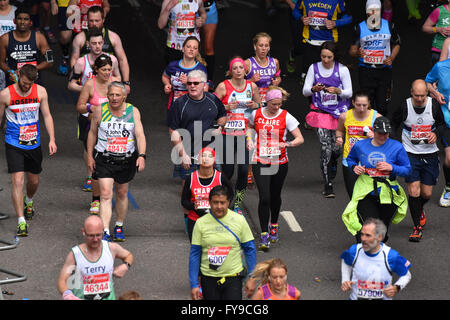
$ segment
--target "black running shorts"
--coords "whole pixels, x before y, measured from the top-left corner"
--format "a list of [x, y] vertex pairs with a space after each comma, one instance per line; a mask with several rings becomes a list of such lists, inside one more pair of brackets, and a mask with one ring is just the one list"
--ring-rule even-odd
[[94, 156], [96, 163], [96, 167], [92, 177], [94, 179], [109, 178], [113, 178], [116, 183], [120, 184], [124, 184], [130, 182], [134, 177], [137, 171], [136, 163], [137, 157], [137, 153], [134, 154], [125, 161], [113, 162], [108, 161], [108, 158], [103, 157], [102, 155], [94, 151]]
[[7, 143], [5, 143], [5, 150], [8, 169], [8, 173], [23, 172], [29, 172], [33, 174], [40, 174], [42, 170], [42, 162], [43, 158], [41, 148], [40, 146], [34, 149], [28, 150], [18, 148]]

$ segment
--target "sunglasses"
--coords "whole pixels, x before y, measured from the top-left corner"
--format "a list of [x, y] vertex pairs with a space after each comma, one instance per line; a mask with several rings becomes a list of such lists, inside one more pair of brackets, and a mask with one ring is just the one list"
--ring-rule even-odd
[[197, 86], [198, 85], [203, 82], [197, 82], [199, 81], [193, 82], [189, 82], [188, 80], [187, 84], [188, 86], [193, 85]]

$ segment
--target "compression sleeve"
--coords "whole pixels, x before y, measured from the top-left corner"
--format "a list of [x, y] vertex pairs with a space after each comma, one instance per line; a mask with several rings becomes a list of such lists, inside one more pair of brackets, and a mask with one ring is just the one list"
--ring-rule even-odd
[[351, 279], [352, 267], [345, 262], [344, 259], [341, 259], [341, 283], [352, 280]]
[[181, 199], [181, 203], [184, 208], [188, 210], [194, 210], [195, 208], [194, 204], [191, 201], [192, 194], [191, 193], [190, 186], [191, 180], [191, 176], [189, 175], [185, 182], [183, 190]]
[[393, 170], [392, 169], [392, 174], [393, 174], [404, 177], [408, 176], [410, 174], [411, 168], [409, 158], [406, 151], [399, 141], [399, 146], [397, 152], [396, 151], [397, 159], [396, 164], [392, 164]]
[[314, 68], [312, 63], [309, 67], [304, 83], [304, 86], [302, 91], [304, 96], [307, 97], [309, 97], [313, 95], [313, 93], [311, 89], [314, 84]]
[[344, 14], [341, 18], [335, 21], [336, 23], [336, 27], [341, 27], [349, 24], [353, 22], [352, 16], [348, 15], [349, 14]]
[[201, 260], [202, 248], [200, 245], [191, 245], [189, 260], [189, 278], [191, 289], [195, 288], [200, 286], [199, 285], [198, 279], [199, 273]]
[[254, 241], [255, 240], [252, 240], [241, 244], [242, 248], [243, 248], [246, 261], [248, 270], [248, 274], [250, 274], [254, 269], [256, 265], [256, 247]]

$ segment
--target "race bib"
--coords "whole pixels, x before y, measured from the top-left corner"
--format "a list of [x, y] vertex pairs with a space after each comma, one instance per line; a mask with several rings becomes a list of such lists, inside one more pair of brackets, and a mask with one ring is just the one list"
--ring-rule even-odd
[[412, 144], [423, 144], [428, 143], [428, 138], [429, 134], [432, 130], [432, 125], [412, 125], [411, 128], [411, 140]]
[[207, 198], [199, 197], [196, 196], [195, 202], [197, 207], [197, 209], [210, 209], [210, 204], [208, 199]]
[[384, 64], [384, 51], [382, 50], [364, 50], [364, 57], [363, 59], [364, 63], [371, 64]]
[[23, 126], [20, 127], [19, 138], [19, 144], [24, 144], [29, 145], [36, 144], [37, 142], [37, 124], [33, 124], [35, 125]]
[[321, 100], [321, 104], [325, 106], [330, 106], [337, 105], [338, 103], [338, 96], [335, 94], [328, 93], [323, 91], [320, 91]]
[[29, 64], [36, 66], [37, 66], [37, 61], [31, 61], [29, 62], [18, 62], [17, 65], [17, 70], [18, 70], [24, 66], [24, 65]]
[[243, 113], [229, 113], [228, 116], [227, 121], [225, 125], [225, 129], [233, 131], [234, 130], [245, 130], [246, 126], [245, 125], [245, 117]]
[[357, 295], [358, 299], [383, 299], [384, 283], [382, 282], [370, 281], [358, 280], [357, 285]]
[[328, 13], [324, 12], [310, 11], [308, 14], [309, 19], [310, 17], [310, 21], [309, 25], [319, 27], [323, 27], [327, 25], [325, 23], [328, 17]]
[[194, 13], [191, 13], [187, 14], [180, 14], [180, 16], [177, 16], [176, 25], [175, 24], [178, 36], [179, 35], [184, 34], [192, 34], [195, 30], [195, 15]]
[[103, 274], [93, 275], [87, 276], [83, 276], [83, 292], [85, 296], [88, 295], [97, 295], [108, 293], [110, 293], [111, 289], [109, 283], [109, 275], [110, 274], [107, 273]]
[[371, 177], [387, 178], [390, 176], [390, 172], [389, 171], [385, 171], [379, 170], [375, 168], [367, 168], [366, 167], [365, 172]]
[[208, 259], [210, 266], [210, 268], [215, 270], [221, 266], [225, 261], [232, 247], [230, 246], [228, 247], [212, 247], [208, 249]]
[[259, 155], [262, 157], [271, 157], [280, 156], [281, 154], [281, 150], [279, 146], [279, 142], [277, 141], [265, 141], [265, 143], [260, 146], [259, 151]]
[[128, 138], [126, 137], [108, 137], [107, 140], [107, 150], [108, 152], [117, 153], [126, 153], [127, 149], [127, 142]]

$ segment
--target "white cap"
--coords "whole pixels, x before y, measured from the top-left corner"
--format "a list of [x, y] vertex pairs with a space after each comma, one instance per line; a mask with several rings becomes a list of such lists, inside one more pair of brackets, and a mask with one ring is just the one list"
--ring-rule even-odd
[[367, 0], [366, 7], [366, 12], [371, 9], [381, 9], [382, 5], [380, 0]]

